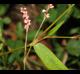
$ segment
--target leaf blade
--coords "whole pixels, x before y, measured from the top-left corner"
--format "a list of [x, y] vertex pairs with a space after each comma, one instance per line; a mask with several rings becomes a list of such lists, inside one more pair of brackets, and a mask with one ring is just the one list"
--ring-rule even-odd
[[54, 32], [55, 34], [57, 30], [61, 27], [64, 22], [63, 20], [62, 22], [61, 22], [58, 24], [52, 29], [48, 32], [49, 37], [50, 35], [54, 35]]
[[35, 45], [34, 44], [34, 48], [36, 53], [42, 61], [46, 67], [50, 70], [68, 70], [68, 68], [63, 64], [62, 63], [55, 55], [55, 54], [52, 53], [47, 47], [40, 43], [39, 43]]

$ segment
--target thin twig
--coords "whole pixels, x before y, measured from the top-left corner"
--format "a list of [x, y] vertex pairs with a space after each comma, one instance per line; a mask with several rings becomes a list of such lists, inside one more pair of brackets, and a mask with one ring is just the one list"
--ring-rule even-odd
[[42, 27], [45, 20], [46, 20], [45, 15], [42, 22], [43, 23], [41, 23], [39, 28], [38, 31], [37, 31], [35, 36], [34, 39], [35, 41], [35, 39], [39, 33]]
[[72, 39], [76, 38], [80, 38], [80, 36], [78, 35], [76, 36], [70, 36], [72, 37], [68, 36], [48, 36], [44, 37], [44, 39], [47, 38], [72, 38]]
[[62, 59], [63, 64], [66, 64], [66, 62], [68, 58], [68, 54], [65, 50], [64, 54], [63, 61]]
[[33, 70], [31, 66], [27, 60], [26, 62], [27, 67], [29, 70]]
[[39, 42], [45, 39], [50, 38], [61, 38], [72, 39], [80, 38], [80, 35], [76, 35], [78, 36], [71, 36], [73, 37], [67, 36], [68, 37], [62, 36], [47, 36], [43, 38], [38, 40], [37, 42]]
[[24, 71], [26, 68], [26, 57], [27, 45], [27, 39], [28, 31], [26, 29], [26, 33], [25, 42], [25, 46], [24, 57], [24, 62], [23, 60], [24, 64]]
[[28, 56], [31, 50], [31, 45], [30, 48], [29, 47], [28, 51], [26, 55], [26, 57], [28, 60]]
[[31, 50], [31, 45], [29, 49], [28, 49], [25, 59], [26, 57], [26, 64], [31, 71], [32, 69], [29, 64], [28, 61], [28, 57]]

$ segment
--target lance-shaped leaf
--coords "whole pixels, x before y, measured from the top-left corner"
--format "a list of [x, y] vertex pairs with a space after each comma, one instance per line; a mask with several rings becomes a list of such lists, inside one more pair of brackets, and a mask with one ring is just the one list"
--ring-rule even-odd
[[68, 69], [56, 56], [52, 51], [51, 53], [51, 50], [44, 45], [40, 43], [39, 43], [35, 45], [34, 44], [34, 48], [36, 53], [42, 61], [44, 65], [45, 65], [48, 70], [68, 70]]
[[64, 22], [63, 20], [62, 22], [61, 22], [48, 32], [49, 37], [50, 35], [54, 35], [59, 28], [61, 27]]

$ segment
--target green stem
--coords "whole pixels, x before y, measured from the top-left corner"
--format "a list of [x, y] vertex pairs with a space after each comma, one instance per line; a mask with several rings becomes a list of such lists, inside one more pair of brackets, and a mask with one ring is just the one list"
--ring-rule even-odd
[[28, 60], [28, 56], [31, 50], [31, 45], [30, 48], [29, 47], [28, 51], [26, 55], [26, 57]]
[[23, 59], [24, 65], [24, 70], [26, 70], [26, 57], [27, 45], [27, 39], [28, 31], [26, 29], [26, 34], [25, 41], [25, 45], [24, 56], [24, 61]]
[[45, 20], [46, 20], [45, 15], [42, 22], [43, 23], [41, 23], [39, 28], [34, 38], [35, 41], [35, 39], [39, 33], [39, 32], [41, 29]]
[[71, 36], [73, 37], [68, 36], [64, 37], [66, 36], [48, 36], [44, 37], [44, 39], [49, 38], [73, 38], [71, 39], [76, 38], [80, 38], [79, 36]]
[[[47, 36], [43, 38], [38, 40], [37, 43], [45, 39], [50, 38], [62, 38], [69, 39], [73, 39], [80, 38], [80, 35], [76, 35], [78, 36], [71, 36], [73, 37], [67, 36], [68, 37], [62, 36]], [[35, 42], [35, 44], [36, 44], [36, 43]], [[33, 43], [33, 45], [34, 45], [34, 44]]]

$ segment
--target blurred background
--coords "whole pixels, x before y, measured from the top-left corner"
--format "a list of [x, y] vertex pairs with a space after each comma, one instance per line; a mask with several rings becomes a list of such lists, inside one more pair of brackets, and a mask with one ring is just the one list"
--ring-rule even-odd
[[[24, 49], [25, 33], [23, 20], [22, 15], [20, 12], [20, 7], [26, 7], [31, 20], [31, 24], [28, 35], [28, 43], [32, 42], [33, 39], [43, 19], [43, 15], [42, 10], [45, 9], [45, 8], [47, 4], [0, 4], [0, 70], [19, 70], [23, 69], [23, 59]], [[76, 38], [78, 39], [47, 39], [42, 41], [43, 45], [44, 44], [51, 49], [62, 62], [68, 67], [72, 69], [80, 69], [80, 39]], [[61, 27], [56, 33], [55, 35], [60, 36], [75, 36], [80, 34], [80, 4], [76, 4], [73, 9], [71, 13], [68, 17], [69, 18], [62, 18], [66, 21], [65, 22]], [[52, 22], [68, 8], [68, 4], [54, 4], [53, 3], [54, 7], [53, 9], [49, 11], [50, 15], [50, 18], [44, 22], [42, 29], [41, 28], [40, 32], [43, 32]], [[29, 55], [29, 67], [27, 67], [27, 69], [40, 70], [44, 70], [45, 68], [45, 67], [35, 53], [33, 47]]]

